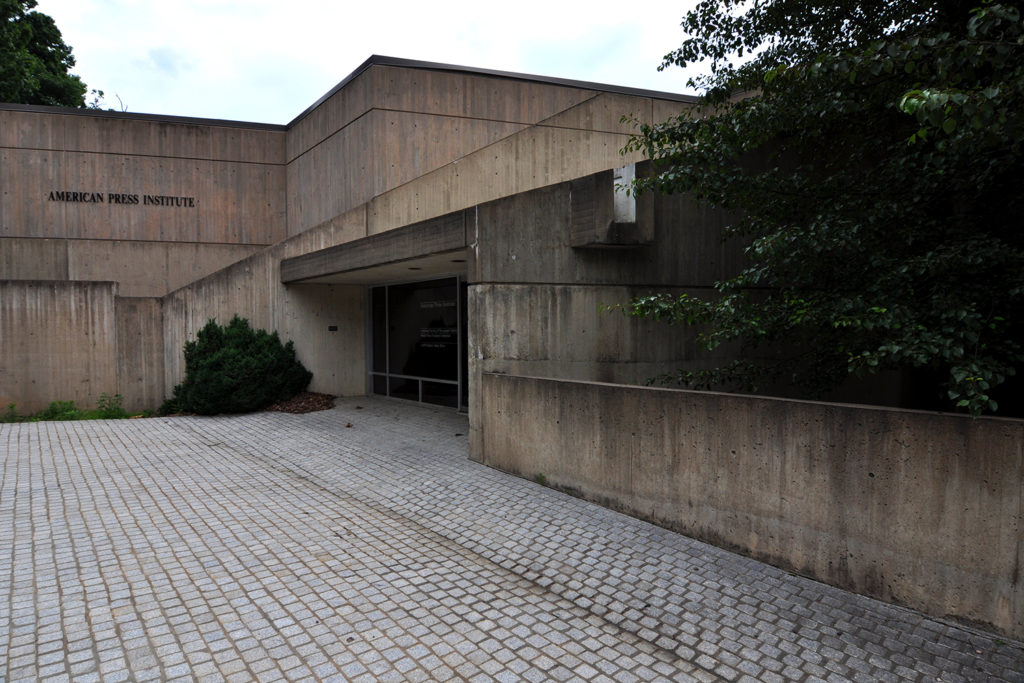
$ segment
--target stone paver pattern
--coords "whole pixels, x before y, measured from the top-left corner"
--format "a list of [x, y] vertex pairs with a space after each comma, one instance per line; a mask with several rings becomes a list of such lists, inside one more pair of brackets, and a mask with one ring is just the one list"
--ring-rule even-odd
[[369, 398], [341, 399], [334, 410], [304, 415], [280, 414], [0, 425], [0, 681], [571, 681], [1024, 681], [1023, 645], [828, 587], [468, 461], [467, 419], [453, 412]]

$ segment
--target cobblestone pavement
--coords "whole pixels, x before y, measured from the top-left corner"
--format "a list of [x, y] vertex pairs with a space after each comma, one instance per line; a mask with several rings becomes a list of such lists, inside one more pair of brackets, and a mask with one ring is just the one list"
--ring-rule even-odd
[[303, 415], [264, 413], [247, 416], [0, 425], [0, 681], [253, 680], [386, 680], [559, 681], [703, 680], [787, 681], [1024, 680], [1024, 647], [815, 583], [467, 461], [466, 417], [449, 412], [372, 399], [343, 399], [335, 410]]

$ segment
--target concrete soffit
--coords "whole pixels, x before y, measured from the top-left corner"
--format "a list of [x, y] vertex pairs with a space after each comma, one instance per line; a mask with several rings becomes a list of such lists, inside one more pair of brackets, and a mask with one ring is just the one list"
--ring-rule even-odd
[[[540, 188], [533, 188], [443, 215], [297, 256], [282, 259], [280, 270], [281, 282], [286, 285], [304, 283], [370, 285], [397, 283], [468, 273], [476, 254], [477, 216], [480, 207], [535, 192]], [[621, 183], [632, 179], [638, 171], [642, 174], [649, 172], [649, 162], [598, 172], [565, 182], [571, 205], [569, 231], [570, 243], [573, 248], [626, 248], [652, 244], [654, 236], [653, 198], [649, 195], [640, 198], [621, 196]]]
[[472, 207], [435, 218], [283, 260], [281, 264], [281, 282], [286, 285], [305, 283], [369, 285], [428, 279], [441, 276], [465, 273], [470, 251], [476, 210]]

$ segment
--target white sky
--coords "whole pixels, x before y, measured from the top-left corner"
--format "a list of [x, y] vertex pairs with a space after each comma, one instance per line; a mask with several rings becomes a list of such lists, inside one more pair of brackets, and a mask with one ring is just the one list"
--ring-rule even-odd
[[37, 10], [53, 17], [78, 61], [74, 71], [89, 87], [106, 91], [105, 108], [121, 109], [118, 96], [127, 111], [287, 124], [373, 54], [682, 93], [688, 76], [678, 68], [657, 72], [662, 57], [682, 42], [681, 18], [695, 0], [682, 0], [678, 4], [645, 0], [522, 0], [510, 2], [466, 1], [342, 0], [39, 0]]

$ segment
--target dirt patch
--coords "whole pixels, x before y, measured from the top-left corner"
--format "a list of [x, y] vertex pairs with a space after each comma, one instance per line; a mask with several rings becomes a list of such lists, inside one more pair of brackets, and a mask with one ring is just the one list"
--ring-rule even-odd
[[285, 401], [281, 401], [268, 406], [265, 410], [270, 411], [299, 414], [327, 410], [333, 408], [335, 397], [331, 395], [311, 392], [301, 392], [292, 398]]

